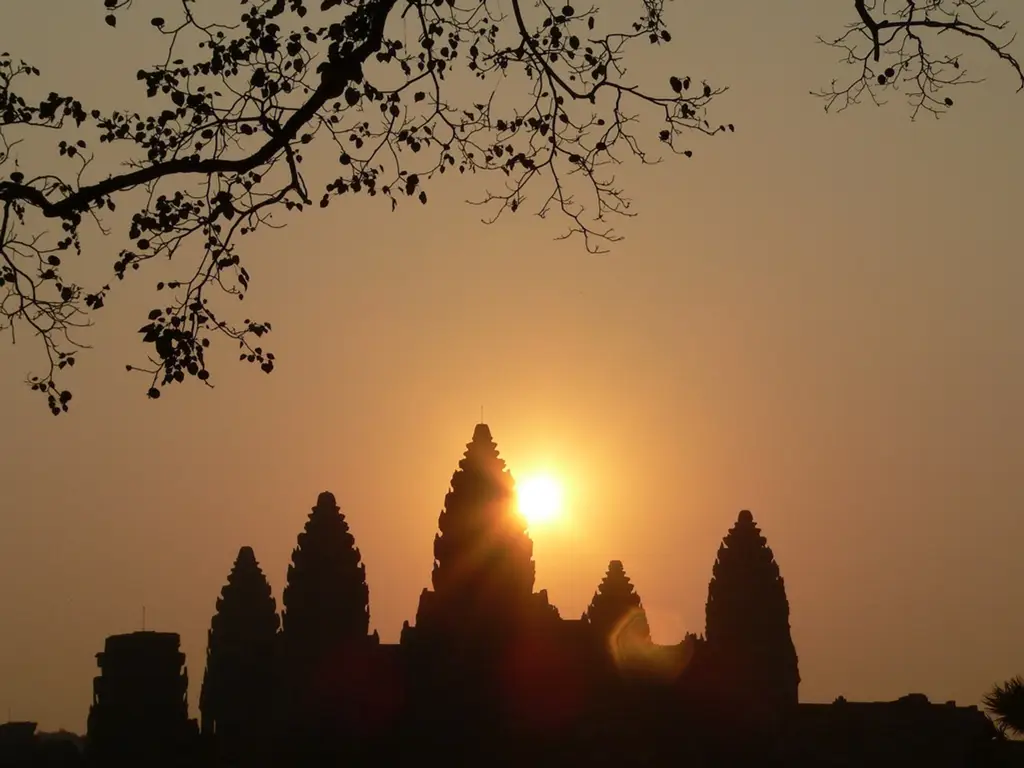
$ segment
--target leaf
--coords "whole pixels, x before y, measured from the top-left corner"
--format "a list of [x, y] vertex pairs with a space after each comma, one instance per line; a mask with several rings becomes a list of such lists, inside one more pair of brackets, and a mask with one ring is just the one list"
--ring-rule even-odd
[[669, 80], [670, 86], [674, 92], [678, 94], [682, 92], [683, 88], [683, 84], [681, 79], [675, 76], [671, 76]]
[[108, 26], [112, 27], [116, 27], [116, 15], [110, 14], [105, 17], [105, 21]]

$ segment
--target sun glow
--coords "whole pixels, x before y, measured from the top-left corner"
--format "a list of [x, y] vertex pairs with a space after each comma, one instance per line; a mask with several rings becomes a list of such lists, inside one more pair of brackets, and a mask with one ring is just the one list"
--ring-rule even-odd
[[561, 484], [548, 474], [528, 477], [517, 483], [517, 497], [519, 511], [531, 527], [550, 522], [555, 520], [562, 514], [563, 490]]

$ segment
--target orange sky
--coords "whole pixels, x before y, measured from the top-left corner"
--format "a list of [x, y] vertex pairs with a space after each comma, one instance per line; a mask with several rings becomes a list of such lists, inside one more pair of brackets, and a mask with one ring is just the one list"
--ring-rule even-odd
[[[481, 406], [504, 456], [516, 475], [543, 468], [567, 480], [573, 525], [536, 531], [537, 581], [568, 618], [581, 614], [611, 558], [622, 559], [647, 608], [656, 641], [671, 642], [702, 628], [705, 591], [719, 541], [742, 508], [752, 508], [786, 577], [805, 700], [890, 699], [911, 691], [973, 704], [992, 683], [1024, 670], [1023, 452], [1024, 326], [1022, 232], [1024, 102], [1008, 75], [973, 59], [990, 82], [958, 93], [956, 109], [944, 120], [910, 123], [903, 103], [827, 116], [807, 93], [839, 73], [813, 35], [835, 33], [850, 14], [843, 3], [783, 18], [768, 4], [674, 3], [673, 46], [661, 60], [637, 61], [636, 73], [682, 71], [732, 86], [715, 109], [738, 133], [695, 143], [696, 157], [620, 174], [640, 216], [618, 226], [627, 239], [606, 256], [588, 256], [578, 243], [554, 242], [558, 224], [522, 214], [489, 228], [463, 200], [484, 190], [484, 178], [436, 184], [426, 208], [357, 198], [295, 217], [284, 231], [264, 231], [251, 244], [249, 311], [273, 321], [278, 370], [268, 377], [235, 363], [223, 344], [213, 391], [189, 385], [150, 403], [142, 381], [123, 372], [144, 353], [134, 333], [153, 300], [146, 275], [121, 285], [86, 340], [96, 346], [76, 366], [74, 410], [54, 420], [20, 382], [38, 352], [28, 344], [3, 348], [4, 460], [0, 464], [0, 602], [6, 618], [0, 637], [0, 707], [47, 728], [84, 729], [97, 653], [106, 635], [138, 629], [145, 604], [150, 628], [181, 632], [196, 700], [209, 618], [239, 546], [253, 546], [279, 597], [294, 540], [320, 490], [334, 491], [363, 552], [371, 591], [371, 623], [393, 642], [429, 578], [438, 511]], [[134, 71], [152, 58], [152, 39], [105, 28], [99, 2], [6, 0], [0, 19], [6, 48], [42, 68], [47, 85], [113, 108], [137, 88]], [[92, 240], [85, 269], [105, 281], [118, 243]], [[135, 29], [146, 30], [149, 8], [135, 14]]]

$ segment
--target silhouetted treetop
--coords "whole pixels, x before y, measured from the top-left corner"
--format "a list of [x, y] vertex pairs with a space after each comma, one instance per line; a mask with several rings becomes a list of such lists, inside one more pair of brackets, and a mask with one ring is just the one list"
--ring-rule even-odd
[[[57, 382], [61, 372], [74, 366], [80, 346], [77, 335], [105, 305], [113, 285], [150, 261], [172, 261], [174, 275], [153, 285], [159, 296], [138, 331], [149, 361], [128, 369], [144, 372], [148, 397], [159, 397], [163, 387], [190, 379], [211, 383], [210, 343], [218, 336], [240, 346], [240, 359], [271, 373], [276, 359], [264, 346], [271, 324], [230, 309], [224, 299], [243, 298], [251, 283], [242, 240], [275, 216], [361, 194], [382, 198], [393, 210], [402, 202], [426, 203], [431, 186], [444, 174], [488, 173], [502, 185], [478, 198], [488, 221], [519, 211], [535, 191], [534, 213], [556, 213], [592, 252], [620, 239], [606, 221], [631, 214], [627, 194], [615, 184], [613, 169], [626, 158], [653, 164], [662, 150], [689, 157], [691, 137], [733, 130], [731, 124], [712, 120], [707, 109], [724, 90], [689, 72], [666, 71], [642, 85], [624, 75], [646, 47], [672, 44], [664, 0], [608, 0], [583, 6], [443, 0], [255, 0], [243, 3], [238, 17], [218, 18], [213, 7], [183, 0], [173, 14], [151, 20], [152, 32], [167, 43], [152, 66], [124, 74], [150, 102], [148, 109], [103, 110], [52, 87], [41, 100], [29, 95], [38, 68], [7, 54], [0, 55], [0, 205], [0, 324], [40, 339], [45, 365], [29, 382], [56, 415], [67, 410], [72, 394]], [[822, 94], [840, 107], [895, 87], [906, 88], [914, 108], [938, 112], [953, 105], [945, 90], [968, 81], [958, 53], [937, 48], [940, 34], [995, 57], [1020, 76], [1020, 66], [1005, 47], [1006, 31], [985, 10], [985, 0], [923, 0], [905, 4], [847, 0], [855, 26], [832, 44], [847, 50], [853, 76]], [[82, 255], [82, 235], [116, 233], [111, 282], [83, 285], [64, 269], [69, 254]], [[63, 172], [31, 167], [23, 152], [54, 138]], [[146, 6], [129, 0], [103, 0], [109, 27]], [[313, 150], [335, 153], [336, 166], [304, 162]], [[118, 205], [131, 214], [114, 225], [110, 216]], [[614, 7], [627, 22], [612, 21], [605, 11]], [[115, 37], [90, 44], [117, 46]]]
[[997, 725], [1003, 732], [1010, 731], [1019, 736], [1024, 736], [1024, 679], [1020, 676], [1015, 676], [1001, 684], [997, 684], [984, 696], [983, 703], [994, 719]]
[[603, 637], [609, 638], [626, 618], [630, 635], [647, 640], [650, 640], [650, 631], [640, 598], [626, 574], [621, 561], [614, 560], [609, 563], [608, 569], [583, 616]]
[[[433, 593], [427, 593], [422, 600], [417, 625], [433, 621], [469, 623], [487, 621], [487, 617], [523, 610], [530, 601], [536, 569], [532, 559], [533, 544], [526, 531], [526, 522], [514, 504], [514, 481], [501, 458], [487, 424], [478, 424], [453, 477], [438, 522], [439, 533], [435, 536], [434, 547], [435, 560], [432, 575]], [[431, 604], [437, 605], [438, 615], [432, 615]]]
[[287, 646], [294, 653], [314, 656], [345, 642], [367, 638], [369, 628], [369, 591], [366, 582], [365, 567], [348, 525], [332, 493], [322, 492], [312, 510], [292, 554], [283, 595], [282, 626]]
[[219, 597], [208, 635], [207, 658], [200, 698], [203, 733], [216, 734], [224, 755], [240, 756], [257, 739], [262, 728], [267, 724], [275, 693], [277, 636], [280, 620], [270, 586], [250, 547], [242, 547]]

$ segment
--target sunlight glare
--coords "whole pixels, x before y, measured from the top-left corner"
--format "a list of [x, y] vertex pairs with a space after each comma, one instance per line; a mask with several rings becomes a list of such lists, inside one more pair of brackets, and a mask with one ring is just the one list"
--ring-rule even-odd
[[539, 475], [526, 478], [517, 484], [517, 494], [519, 510], [530, 526], [546, 523], [558, 518], [562, 510], [562, 485], [549, 475]]

